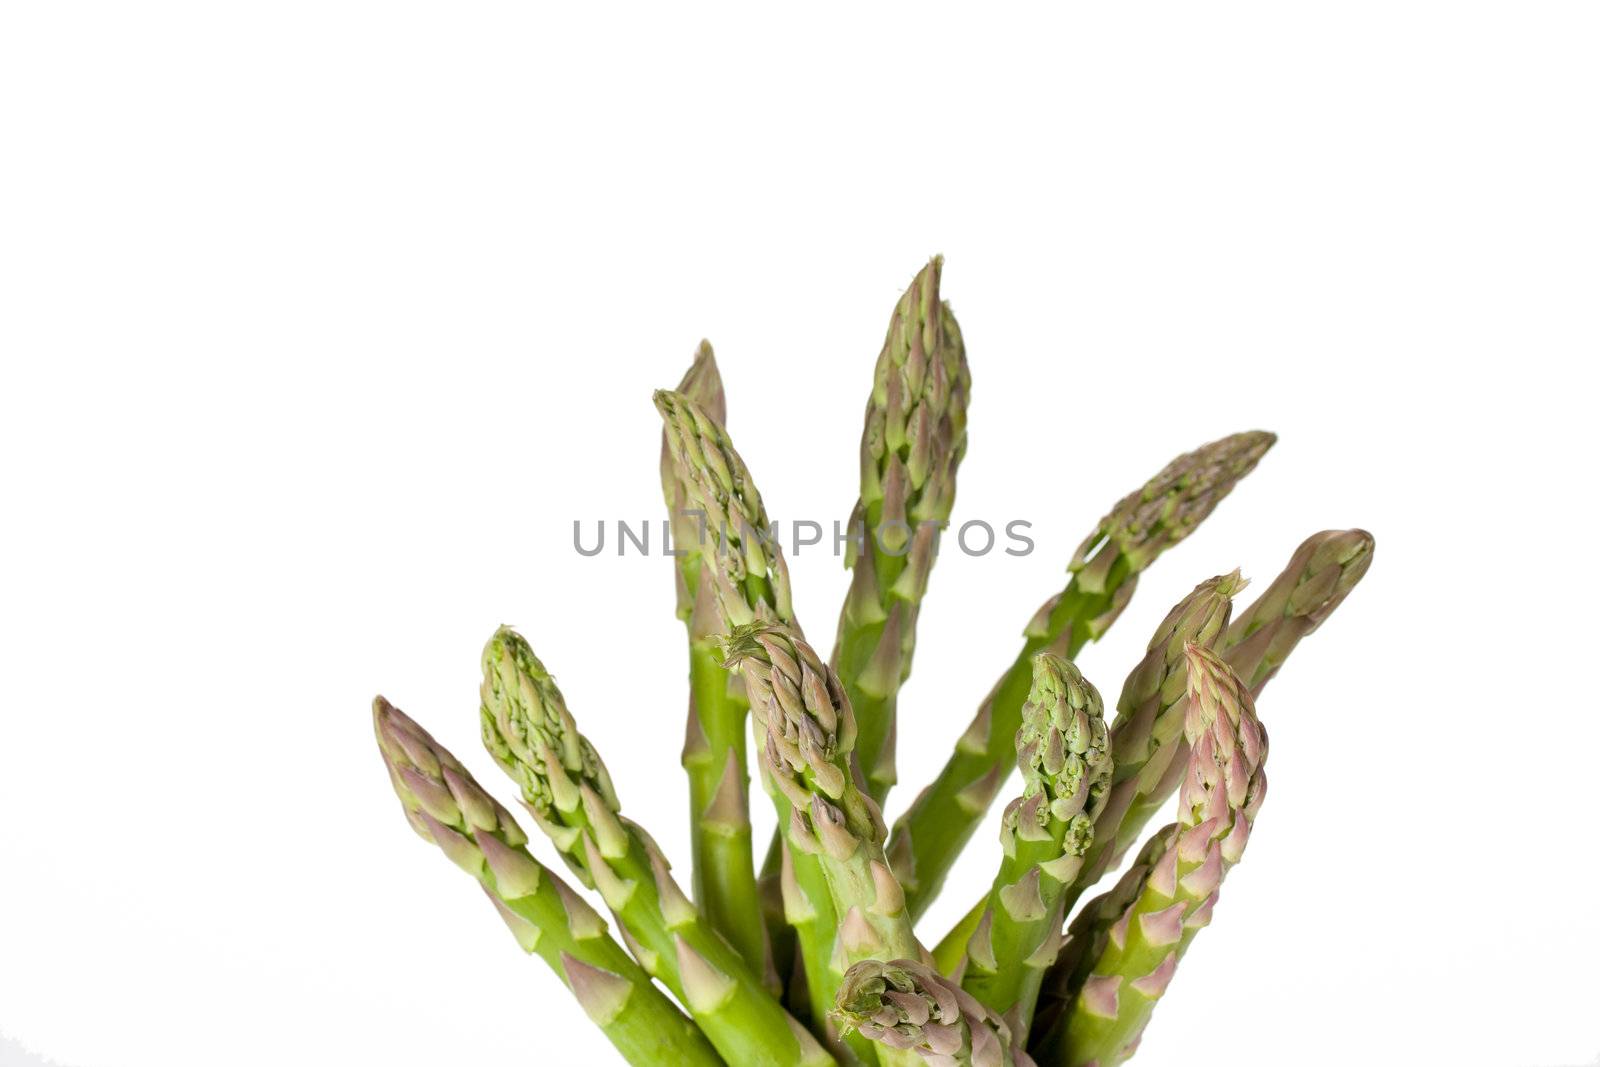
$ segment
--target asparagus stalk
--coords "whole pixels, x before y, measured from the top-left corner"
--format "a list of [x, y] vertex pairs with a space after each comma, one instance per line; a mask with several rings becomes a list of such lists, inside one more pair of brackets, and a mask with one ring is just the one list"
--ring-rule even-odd
[[835, 1016], [848, 1028], [856, 1029], [887, 1048], [915, 1056], [888, 1060], [893, 1064], [922, 1062], [940, 1067], [1033, 1067], [1033, 1062], [1006, 1022], [955, 983], [917, 961], [902, 959], [886, 962], [868, 959], [851, 967], [839, 992]]
[[1080, 993], [1093, 965], [1105, 951], [1112, 928], [1139, 897], [1157, 862], [1177, 839], [1179, 826], [1171, 824], [1156, 831], [1145, 843], [1134, 862], [1112, 889], [1092, 899], [1080, 909], [1068, 927], [1060, 952], [1043, 985], [1036, 1010], [1033, 1033], [1047, 1033]]
[[1166, 550], [1186, 538], [1255, 465], [1276, 440], [1271, 433], [1253, 431], [1233, 435], [1176, 458], [1146, 484], [1117, 503], [1079, 547], [1069, 568], [1072, 576], [1064, 590], [1043, 605], [1025, 630], [1025, 643], [1015, 662], [995, 685], [942, 770], [897, 823], [888, 850], [914, 919], [922, 915], [1003, 783], [1009, 763], [1010, 742], [1020, 722], [1021, 708], [1031, 683], [1031, 657], [1047, 649], [1071, 661], [1086, 643], [1102, 635], [1124, 608], [1134, 592], [1138, 576]]
[[1241, 856], [1267, 787], [1263, 769], [1268, 744], [1246, 684], [1212, 651], [1190, 645], [1185, 731], [1191, 750], [1180, 795], [1176, 835], [1151, 868], [1137, 896], [1110, 927], [1106, 941], [1071, 1003], [1033, 1051], [1038, 1055], [1070, 1067], [1113, 1067], [1131, 1056], [1180, 959], [1199, 930], [1210, 922], [1221, 880]]
[[1003, 857], [980, 920], [970, 939], [961, 986], [995, 1012], [1005, 1016], [1019, 1041], [1025, 1041], [1044, 971], [1054, 962], [1059, 945], [1064, 889], [1073, 883], [1093, 836], [1094, 820], [1105, 800], [1112, 778], [1111, 744], [1099, 694], [1068, 661], [1045, 651], [1034, 656], [1034, 679], [1016, 739], [1017, 760], [1024, 779], [1024, 794], [1007, 806], [1002, 823]]
[[[789, 1004], [796, 1014], [808, 1019], [841, 1064], [858, 1065], [874, 1063], [878, 1057], [870, 1042], [858, 1033], [842, 1033], [826, 1012], [844, 976], [846, 958], [839, 939], [840, 930], [835, 905], [826, 874], [817, 855], [796, 851], [787, 837], [781, 845], [778, 886], [785, 929], [793, 934], [793, 949], [798, 951], [797, 984], [790, 992]], [[773, 793], [780, 826], [788, 826], [794, 817], [788, 798]]]
[[[1313, 632], [1343, 601], [1370, 567], [1373, 544], [1371, 535], [1362, 530], [1320, 531], [1301, 544], [1277, 579], [1216, 641], [1214, 648], [1251, 689], [1254, 697], [1270, 681], [1301, 639]], [[1097, 850], [1084, 869], [1080, 892], [1112, 867], [1177, 789], [1189, 754], [1181, 728], [1187, 711], [1181, 701], [1147, 701], [1138, 714], [1118, 718], [1113, 741], [1118, 763], [1117, 783], [1097, 825]]]
[[[748, 805], [749, 786], [745, 731], [748, 704], [718, 660], [715, 638], [723, 632], [705, 556], [710, 546], [704, 513], [678, 472], [664, 433], [661, 460], [662, 486], [673, 532], [678, 615], [688, 626], [690, 695], [682, 763], [689, 781], [694, 898], [709, 922], [732, 943], [750, 967], [774, 990], [779, 989], [755, 876]], [[710, 344], [703, 340], [678, 389], [698, 402], [706, 415], [720, 425], [725, 421], [725, 402], [721, 380]]]
[[[838, 948], [836, 915], [825, 874], [815, 856], [796, 853], [785, 838], [780, 851], [780, 873], [777, 883], [781, 919], [795, 939], [791, 949], [804, 946], [787, 1002], [798, 1017], [811, 1020], [813, 1030], [822, 1036], [842, 1064], [872, 1063], [876, 1056], [869, 1042], [857, 1035], [842, 1035], [826, 1013], [844, 973], [844, 958]], [[784, 825], [789, 819], [789, 804], [774, 798]]]
[[[723, 427], [693, 400], [683, 394], [663, 391], [655, 395], [677, 484], [705, 518], [716, 548], [702, 553], [701, 596], [713, 605], [723, 633], [763, 619], [798, 627], [792, 609], [786, 565], [778, 544], [766, 534], [771, 527], [753, 479]], [[840, 923], [817, 855], [791, 850], [789, 869], [780, 888], [790, 925], [779, 928], [772, 940], [780, 973], [789, 973], [786, 932], [793, 931], [793, 943], [804, 977], [804, 997], [790, 991], [790, 1007], [806, 1004], [819, 1013], [831, 1004], [843, 970], [836, 942]], [[838, 1057], [847, 1063], [874, 1058], [869, 1044], [863, 1040], [845, 1041], [830, 1029], [825, 1015], [812, 1020]], [[771, 791], [781, 830], [789, 824], [791, 814], [786, 797]], [[749, 698], [736, 686], [743, 709]]]
[[[1121, 782], [1136, 782], [1161, 743], [1181, 742], [1182, 704], [1188, 667], [1183, 647], [1191, 642], [1210, 648], [1227, 627], [1232, 597], [1246, 584], [1237, 571], [1204, 581], [1170, 610], [1147, 644], [1147, 652], [1123, 684], [1111, 737], [1115, 769], [1109, 796], [1116, 799]], [[1086, 884], [1092, 884], [1098, 866], [1108, 850], [1108, 836], [1116, 826], [1105, 827], [1106, 796], [1094, 813], [1094, 832], [1085, 836], [1083, 859], [1072, 868], [1063, 888], [1062, 911], [1069, 914]], [[934, 959], [942, 969], [953, 970], [984, 911], [982, 900], [935, 949]]]
[[874, 373], [873, 388], [867, 405], [860, 451], [860, 495], [852, 514], [851, 528], [863, 534], [847, 546], [846, 565], [853, 569], [853, 581], [841, 611], [832, 661], [854, 709], [858, 725], [857, 756], [874, 799], [881, 804], [895, 781], [894, 747], [897, 692], [911, 671], [918, 613], [937, 554], [940, 531], [948, 521], [954, 502], [957, 470], [966, 448], [966, 413], [971, 383], [959, 325], [938, 294], [943, 259], [935, 257], [915, 278], [895, 309]]
[[[919, 273], [897, 303], [876, 365], [865, 416], [860, 452], [860, 494], [852, 515], [845, 565], [853, 570], [852, 584], [840, 613], [832, 664], [839, 673], [858, 719], [857, 757], [874, 798], [881, 804], [895, 780], [896, 695], [910, 671], [920, 604], [937, 554], [940, 532], [953, 507], [956, 471], [965, 450], [966, 410], [971, 385], [959, 325], [938, 294], [943, 259], [936, 257]], [[768, 880], [777, 874], [781, 826], [769, 847], [762, 873]], [[782, 952], [785, 930], [772, 938]]]
[[788, 1016], [734, 949], [705, 920], [672, 879], [667, 861], [644, 830], [624, 819], [609, 776], [593, 747], [582, 737], [552, 677], [520, 636], [502, 627], [484, 648], [481, 720], [486, 748], [519, 787], [532, 815], [585, 884], [597, 889], [619, 922], [640, 964], [679, 998], [719, 1053], [731, 1063], [795, 1067], [828, 1064], [834, 1061], [805, 1029]]
[[758, 729], [765, 736], [759, 755], [765, 787], [788, 805], [787, 841], [796, 855], [816, 856], [825, 876], [839, 924], [839, 947], [846, 961], [917, 956], [919, 952], [899, 885], [895, 882], [882, 851], [886, 830], [878, 806], [857, 780], [851, 758], [857, 736], [853, 712], [838, 678], [796, 631], [776, 624], [759, 623], [735, 628], [725, 642], [726, 664], [742, 672]]
[[452, 754], [407, 716], [379, 696], [373, 703], [374, 729], [392, 784], [413, 829], [478, 881], [523, 949], [544, 959], [628, 1063], [644, 1067], [688, 1064], [697, 1067], [721, 1067], [723, 1062], [703, 1035], [652, 983], [649, 977], [606, 932], [606, 924], [578, 894], [526, 852], [526, 835], [506, 810], [491, 798]]

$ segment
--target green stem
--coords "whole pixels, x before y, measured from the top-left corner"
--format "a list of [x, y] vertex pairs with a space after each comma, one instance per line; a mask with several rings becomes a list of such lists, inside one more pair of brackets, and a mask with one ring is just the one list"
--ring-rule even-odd
[[534, 895], [515, 897], [496, 888], [492, 871], [480, 878], [502, 917], [525, 949], [539, 955], [576, 994], [585, 1010], [629, 1063], [643, 1067], [684, 1064], [718, 1067], [724, 1064], [703, 1033], [658, 990], [637, 963], [605, 931], [605, 924], [554, 874], [545, 870], [546, 877]]
[[722, 667], [713, 643], [694, 640], [690, 646], [691, 715], [682, 759], [690, 787], [694, 897], [709, 923], [726, 937], [750, 967], [776, 992], [780, 987], [772, 964], [752, 857], [752, 838], [746, 802], [749, 790], [745, 727], [749, 706], [731, 686], [732, 676]]
[[[1054, 858], [1048, 848], [1029, 849], [1003, 861], [985, 911], [989, 925], [986, 940], [988, 959], [982, 967], [976, 959], [969, 960], [961, 986], [993, 1011], [1008, 1018], [1021, 1041], [1026, 1038], [1046, 969], [1054, 963], [1063, 913], [1061, 903], [1064, 886], [1047, 875], [1036, 874], [1040, 864]], [[1001, 890], [1026, 887], [1031, 874], [1035, 888], [1027, 912], [1011, 915], [1002, 902]]]
[[[901, 662], [900, 648], [909, 658], [909, 647], [902, 636], [914, 632], [918, 603], [914, 600], [890, 597], [898, 633], [890, 636], [896, 647], [885, 663], [884, 636], [889, 621], [878, 602], [882, 592], [873, 593], [871, 617], [864, 619], [850, 609], [857, 592], [854, 588], [841, 616], [833, 660], [855, 712], [858, 732], [856, 756], [873, 799], [881, 805], [896, 781], [895, 756], [892, 745], [900, 684], [910, 670], [910, 662]], [[883, 519], [881, 499], [868, 508], [865, 521], [865, 557], [870, 557], [857, 563], [856, 575], [877, 590], [892, 590], [906, 566], [909, 543], [896, 553], [885, 552], [874, 535]]]
[[719, 1052], [731, 1063], [796, 1067], [832, 1062], [816, 1045], [801, 1039], [790, 1019], [739, 956], [678, 891], [658, 854], [654, 856], [643, 838], [591, 800], [561, 813], [562, 825], [578, 833], [573, 854], [630, 937], [644, 969], [665, 984], [686, 1007]]
[[954, 974], [966, 953], [968, 942], [980, 923], [987, 908], [988, 898], [984, 895], [969, 910], [947, 933], [931, 952], [935, 965], [940, 972], [947, 975]]
[[[817, 857], [785, 847], [781, 860], [788, 868], [780, 871], [786, 926], [794, 932], [795, 946], [801, 961], [812, 1032], [824, 1040], [841, 1064], [856, 1067], [876, 1061], [875, 1045], [857, 1032], [841, 1037], [830, 1016], [843, 974], [837, 949], [838, 919], [825, 874]], [[773, 799], [783, 826], [789, 817], [787, 799], [778, 793]]]

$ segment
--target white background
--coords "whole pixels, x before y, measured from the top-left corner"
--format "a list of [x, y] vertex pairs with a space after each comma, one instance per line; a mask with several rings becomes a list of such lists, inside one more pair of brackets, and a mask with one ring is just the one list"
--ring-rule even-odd
[[[1585, 4], [1118, 5], [1101, 10], [880, 8], [528, 11], [524, 5], [76, 5], [8, 5], [0, 19], [0, 550], [0, 894], [0, 1031], [68, 1065], [541, 1063], [612, 1054], [540, 963], [521, 956], [473, 887], [405, 827], [372, 745], [367, 702], [380, 690], [422, 720], [507, 796], [475, 742], [476, 653], [497, 623], [517, 623], [555, 671], [635, 816], [684, 857], [682, 640], [664, 559], [576, 556], [571, 521], [659, 516], [653, 387], [674, 384], [702, 334], [718, 346], [734, 433], [776, 517], [844, 518], [853, 498], [859, 414], [889, 309], [925, 256], [942, 250], [976, 381], [957, 518], [1031, 519], [1040, 548], [1028, 558], [945, 556], [935, 576], [903, 710], [901, 780], [915, 787], [938, 765], [1093, 519], [1177, 452], [1238, 428], [1274, 428], [1282, 443], [1198, 534], [1155, 566], [1120, 625], [1081, 664], [1110, 693], [1169, 604], [1200, 579], [1238, 565], [1264, 586], [1306, 533], [1360, 524], [1379, 540], [1371, 575], [1265, 696], [1273, 788], [1251, 851], [1158, 1012], [1138, 1063], [1568, 1065], [1596, 1056], [1595, 760], [1593, 390], [1600, 225], [1595, 7]], [[816, 550], [793, 560], [800, 616], [828, 636], [846, 573]], [[987, 824], [923, 933], [933, 939], [988, 877], [998, 847]]]

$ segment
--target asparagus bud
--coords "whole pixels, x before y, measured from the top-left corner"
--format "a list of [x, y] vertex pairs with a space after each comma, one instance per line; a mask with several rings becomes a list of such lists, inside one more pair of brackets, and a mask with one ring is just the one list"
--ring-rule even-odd
[[[1251, 471], [1277, 439], [1272, 433], [1253, 431], [1233, 435], [1176, 458], [1140, 489], [1121, 499], [1079, 546], [1069, 567], [1083, 589], [1090, 592], [1114, 592], [1110, 618], [1103, 616], [1091, 623], [1091, 629], [1101, 633], [1132, 596], [1139, 575], [1162, 553], [1191, 534], [1243, 477]], [[1114, 575], [1124, 570], [1128, 577], [1119, 581]]]
[[[922, 1062], [939, 1067], [1033, 1067], [1033, 1063], [1005, 1021], [949, 979], [919, 962], [903, 959], [886, 962], [871, 959], [852, 966], [838, 993], [835, 1015], [847, 1029], [856, 1029], [892, 1051], [916, 1053]], [[889, 1065], [905, 1062], [898, 1058], [888, 1058]]]
[[1326, 530], [1308, 537], [1297, 549], [1279, 577], [1230, 625], [1221, 647], [1226, 650], [1228, 662], [1256, 693], [1271, 679], [1301, 639], [1313, 632], [1330, 616], [1365, 575], [1372, 562], [1374, 539], [1366, 530]]
[[[664, 499], [668, 508], [673, 547], [679, 554], [676, 558], [678, 616], [686, 622], [693, 619], [697, 598], [698, 578], [712, 527], [700, 521], [693, 492], [674, 460], [669, 439], [664, 431], [661, 451], [660, 468]], [[723, 385], [710, 342], [702, 341], [688, 370], [678, 385], [677, 393], [694, 402], [711, 422], [718, 426], [726, 424], [726, 403]], [[714, 620], [702, 620], [701, 624], [709, 633]]]
[[1034, 660], [1034, 680], [1016, 739], [1018, 762], [1024, 778], [1024, 793], [1007, 807], [1002, 822], [1003, 859], [980, 920], [969, 941], [962, 987], [989, 1007], [1007, 1017], [1020, 1040], [1025, 1040], [1044, 970], [1053, 964], [1059, 941], [1064, 891], [1074, 880], [1093, 839], [1094, 820], [1104, 802], [1112, 777], [1111, 746], [1099, 695], [1072, 664], [1050, 653], [1039, 653]]
[[671, 391], [657, 391], [654, 401], [663, 419], [666, 444], [685, 495], [705, 514], [707, 543], [701, 553], [715, 560], [711, 573], [726, 629], [762, 618], [790, 621], [793, 613], [787, 568], [758, 491], [746, 467], [720, 423], [686, 396]]
[[612, 815], [621, 809], [608, 771], [588, 739], [581, 735], [551, 674], [519, 635], [503, 627], [484, 649], [480, 715], [483, 741], [491, 756], [520, 789], [525, 804], [541, 829], [556, 842], [576, 875], [591, 889], [595, 885], [579, 851], [579, 833], [564, 825], [568, 818], [581, 810], [585, 794], [593, 794]]

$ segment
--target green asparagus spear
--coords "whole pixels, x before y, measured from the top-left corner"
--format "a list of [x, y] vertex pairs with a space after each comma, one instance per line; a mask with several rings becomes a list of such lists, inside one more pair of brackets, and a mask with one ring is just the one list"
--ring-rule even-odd
[[840, 989], [835, 1014], [846, 1027], [855, 1029], [899, 1054], [884, 1061], [892, 1065], [925, 1063], [939, 1067], [1035, 1067], [1006, 1022], [955, 983], [917, 961], [902, 959], [888, 962], [869, 960], [853, 965]]
[[919, 273], [897, 305], [875, 369], [861, 443], [860, 492], [850, 526], [862, 534], [848, 543], [846, 565], [854, 569], [852, 584], [840, 614], [833, 661], [855, 710], [858, 726], [857, 755], [873, 798], [881, 804], [895, 781], [894, 746], [897, 692], [910, 672], [919, 609], [936, 556], [940, 532], [953, 509], [957, 469], [965, 451], [970, 380], [959, 326], [939, 295], [942, 259], [936, 257]]
[[1256, 717], [1249, 689], [1215, 652], [1190, 645], [1185, 734], [1191, 749], [1181, 790], [1175, 839], [1154, 863], [1137, 897], [1108, 929], [1106, 941], [1073, 1000], [1033, 1049], [1036, 1056], [1071, 1067], [1114, 1067], [1132, 1055], [1154, 1009], [1197, 931], [1210, 922], [1222, 878], [1241, 857], [1265, 793], [1266, 735]]
[[[961, 333], [952, 311], [938, 298], [943, 259], [936, 257], [917, 275], [896, 306], [875, 369], [860, 446], [860, 495], [852, 513], [845, 565], [853, 570], [852, 583], [840, 614], [832, 660], [856, 712], [858, 727], [857, 756], [873, 798], [882, 804], [894, 783], [897, 695], [911, 669], [920, 606], [954, 500], [957, 470], [966, 448], [966, 414], [971, 385]], [[775, 872], [780, 834], [775, 834], [762, 870], [765, 878]]]
[[[952, 311], [938, 298], [942, 259], [936, 257], [918, 274], [895, 308], [878, 360], [865, 415], [860, 454], [860, 495], [852, 515], [845, 565], [853, 569], [853, 581], [840, 614], [832, 664], [840, 674], [858, 721], [857, 757], [874, 798], [881, 804], [893, 783], [896, 702], [898, 691], [910, 671], [919, 609], [937, 553], [940, 531], [953, 506], [956, 471], [965, 449], [966, 408], [971, 385], [960, 330]], [[782, 829], [774, 834], [762, 872], [766, 880], [776, 876]], [[789, 931], [779, 929], [772, 938], [782, 956]]]
[[1069, 662], [1045, 651], [1034, 657], [1034, 680], [1016, 739], [1018, 762], [1024, 778], [1024, 794], [1007, 806], [1002, 823], [1003, 857], [981, 919], [968, 943], [967, 964], [960, 983], [965, 990], [1007, 1020], [1020, 1042], [1025, 1040], [1044, 970], [1054, 963], [1063, 917], [1063, 891], [1073, 883], [1093, 836], [1094, 823], [1112, 781], [1111, 743], [1098, 693]]
[[761, 623], [735, 628], [725, 643], [726, 664], [741, 671], [763, 743], [759, 749], [763, 780], [770, 792], [787, 802], [790, 817], [784, 832], [793, 852], [819, 858], [839, 921], [839, 946], [848, 963], [867, 958], [911, 957], [920, 954], [900, 890], [881, 851], [886, 832], [879, 808], [856, 779], [852, 758], [856, 735], [853, 712], [837, 676], [794, 629], [775, 624]]
[[[724, 632], [762, 619], [795, 626], [785, 561], [775, 540], [767, 535], [770, 525], [759, 493], [749, 472], [720, 423], [686, 395], [663, 391], [655, 395], [676, 480], [695, 507], [705, 515], [711, 541], [703, 555], [700, 581]], [[782, 935], [792, 931], [804, 978], [805, 996], [789, 995], [791, 1008], [805, 1002], [820, 1014], [831, 1003], [843, 970], [837, 948], [838, 918], [817, 856], [797, 851], [790, 856], [790, 876], [782, 887], [787, 912], [805, 917], [779, 929], [773, 941], [781, 973], [790, 973]], [[872, 1050], [864, 1040], [840, 1041], [821, 1014], [813, 1017], [814, 1028], [828, 1041], [836, 1056], [846, 1063], [872, 1058]], [[790, 822], [788, 800], [780, 793], [772, 793], [780, 830]], [[740, 688], [735, 687], [741, 716], [749, 701]]]
[[[791, 990], [789, 1002], [796, 1014], [811, 1021], [813, 1031], [820, 1035], [842, 1065], [870, 1064], [877, 1058], [870, 1042], [858, 1034], [842, 1034], [826, 1011], [843, 977], [846, 961], [838, 936], [839, 932], [833, 900], [824, 869], [816, 855], [796, 852], [786, 838], [781, 845], [781, 864], [778, 882], [783, 919], [795, 936], [799, 957], [798, 988]], [[773, 795], [782, 827], [788, 825], [793, 813], [787, 799]]]
[[396, 793], [414, 830], [477, 880], [525, 951], [544, 958], [628, 1063], [644, 1067], [721, 1067], [723, 1062], [699, 1030], [652, 984], [650, 978], [606, 932], [606, 924], [580, 896], [526, 852], [527, 838], [511, 816], [477, 784], [458, 760], [412, 720], [379, 696], [373, 703], [374, 731]]
[[[715, 638], [723, 632], [705, 554], [714, 548], [703, 525], [704, 514], [679, 475], [664, 434], [661, 461], [662, 486], [673, 532], [678, 613], [688, 626], [690, 695], [682, 763], [689, 781], [694, 898], [708, 921], [734, 945], [746, 962], [774, 991], [779, 987], [761, 909], [753, 861], [748, 804], [749, 786], [744, 725], [748, 706], [718, 661]], [[704, 340], [678, 388], [719, 425], [725, 421], [725, 398], [711, 346]]]
[[715, 417], [686, 394], [662, 390], [653, 399], [663, 420], [665, 441], [679, 492], [703, 515], [706, 542], [700, 557], [713, 566], [701, 569], [710, 575], [713, 594], [725, 628], [749, 623], [761, 618], [787, 623], [794, 621], [786, 563], [774, 536], [759, 491], [726, 432]]
[[796, 1067], [834, 1062], [813, 1037], [786, 1013], [733, 949], [706, 921], [673, 880], [666, 860], [646, 832], [620, 815], [620, 804], [599, 755], [580, 733], [553, 678], [521, 637], [502, 627], [484, 648], [481, 720], [486, 748], [519, 787], [531, 813], [584, 883], [597, 889], [617, 918], [640, 964], [678, 997], [717, 1050], [730, 1063]]
[[988, 696], [944, 767], [896, 825], [888, 851], [914, 918], [920, 917], [1003, 783], [1010, 760], [1011, 739], [1020, 722], [1021, 706], [1031, 683], [1031, 656], [1046, 648], [1070, 660], [1090, 640], [1097, 639], [1112, 624], [1132, 596], [1139, 574], [1166, 550], [1187, 537], [1255, 465], [1276, 440], [1272, 434], [1258, 431], [1232, 435], [1177, 458], [1146, 484], [1119, 502], [1080, 546], [1070, 566], [1072, 577], [1063, 591], [1043, 605], [1025, 631], [1025, 646]]

